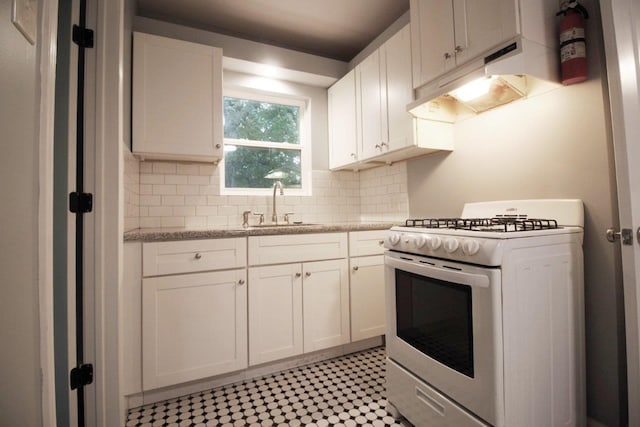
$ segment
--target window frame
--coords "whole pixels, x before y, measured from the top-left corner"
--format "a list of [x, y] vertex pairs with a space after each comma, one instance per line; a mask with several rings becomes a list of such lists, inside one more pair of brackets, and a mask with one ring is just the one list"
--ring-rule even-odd
[[[312, 175], [311, 166], [310, 110], [310, 99], [306, 97], [301, 97], [272, 92], [267, 92], [249, 88], [232, 88], [223, 88], [223, 104], [225, 97], [244, 99], [254, 101], [299, 107], [299, 144], [280, 142], [257, 141], [241, 139], [223, 138], [223, 149], [227, 144], [237, 146], [263, 148], [284, 149], [300, 151], [301, 178], [302, 182], [301, 188], [284, 188], [285, 195], [296, 196], [308, 196], [312, 195], [311, 180]], [[272, 187], [268, 188], [240, 188], [226, 187], [225, 173], [226, 167], [226, 159], [224, 155], [220, 165], [220, 195], [258, 196], [271, 195], [273, 191]]]

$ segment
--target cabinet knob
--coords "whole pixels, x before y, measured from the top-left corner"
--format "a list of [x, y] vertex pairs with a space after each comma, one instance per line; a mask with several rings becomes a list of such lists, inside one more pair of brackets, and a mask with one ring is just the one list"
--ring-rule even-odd
[[465, 49], [459, 45], [458, 44], [455, 48], [455, 52], [458, 53], [462, 52]]
[[199, 253], [196, 253], [194, 257], [197, 261], [198, 260], [202, 258], [202, 255]]
[[382, 246], [384, 245], [384, 240], [379, 240], [378, 243], [381, 247]]
[[311, 276], [311, 272], [306, 272], [305, 275], [306, 277], [310, 277]]
[[350, 156], [355, 159], [356, 158], [356, 154], [354, 153], [350, 153]]
[[359, 267], [358, 266], [354, 266], [353, 269], [353, 271], [358, 271]]
[[243, 285], [245, 284], [245, 280], [244, 279], [240, 279], [238, 282], [239, 285]]
[[445, 52], [447, 53], [443, 53], [445, 54], [443, 55], [445, 60], [451, 59], [452, 55], [449, 52]]
[[301, 278], [301, 273], [297, 272], [299, 273], [295, 273], [295, 277], [299, 278], [300, 276]]
[[221, 143], [220, 145], [219, 143], [215, 145], [216, 150], [217, 149], [220, 149], [221, 147]]

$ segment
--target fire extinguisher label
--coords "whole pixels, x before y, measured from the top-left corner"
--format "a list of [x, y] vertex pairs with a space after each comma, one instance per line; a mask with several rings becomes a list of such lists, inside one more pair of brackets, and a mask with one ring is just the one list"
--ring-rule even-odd
[[561, 63], [575, 58], [586, 58], [586, 45], [584, 41], [579, 42], [570, 43], [562, 47], [560, 53], [561, 59]]
[[560, 33], [560, 43], [561, 45], [572, 40], [579, 39], [585, 39], [585, 32], [584, 28], [573, 27], [566, 30]]

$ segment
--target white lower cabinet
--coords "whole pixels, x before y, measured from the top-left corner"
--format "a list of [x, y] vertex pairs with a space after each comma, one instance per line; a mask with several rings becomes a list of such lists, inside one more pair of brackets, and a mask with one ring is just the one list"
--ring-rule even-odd
[[350, 339], [349, 326], [349, 292], [348, 263], [346, 259], [333, 260], [305, 263], [302, 267], [304, 277], [303, 286], [304, 352], [309, 352], [349, 343]]
[[302, 309], [302, 287], [301, 264], [287, 264], [283, 265], [252, 267], [249, 271], [249, 364], [254, 365], [301, 354], [303, 350]]
[[247, 367], [247, 290], [245, 269], [233, 270], [148, 278], [144, 278], [142, 283], [143, 325], [142, 329], [143, 343], [143, 391], [199, 379]]
[[385, 334], [385, 294], [384, 271], [384, 255], [377, 255], [355, 258], [351, 258], [350, 287], [351, 339], [356, 341]]
[[346, 259], [268, 266], [250, 267], [249, 272], [249, 364], [255, 365], [348, 343], [350, 342], [349, 321], [349, 286]]

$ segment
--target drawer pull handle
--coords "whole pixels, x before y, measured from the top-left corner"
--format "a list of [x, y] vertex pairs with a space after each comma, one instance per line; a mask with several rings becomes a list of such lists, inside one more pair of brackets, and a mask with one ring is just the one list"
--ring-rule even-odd
[[306, 277], [310, 277], [311, 276], [311, 272], [306, 272], [305, 275]]
[[245, 280], [244, 279], [240, 279], [238, 282], [239, 285], [243, 285], [245, 284]]
[[297, 272], [299, 273], [295, 273], [295, 277], [299, 278], [300, 276], [301, 278], [301, 273]]
[[354, 266], [353, 269], [353, 271], [358, 271], [359, 267], [358, 266]]
[[384, 240], [379, 240], [378, 243], [381, 247], [382, 246], [384, 245]]
[[196, 253], [195, 255], [195, 259], [198, 260], [202, 258], [202, 255], [200, 253]]

